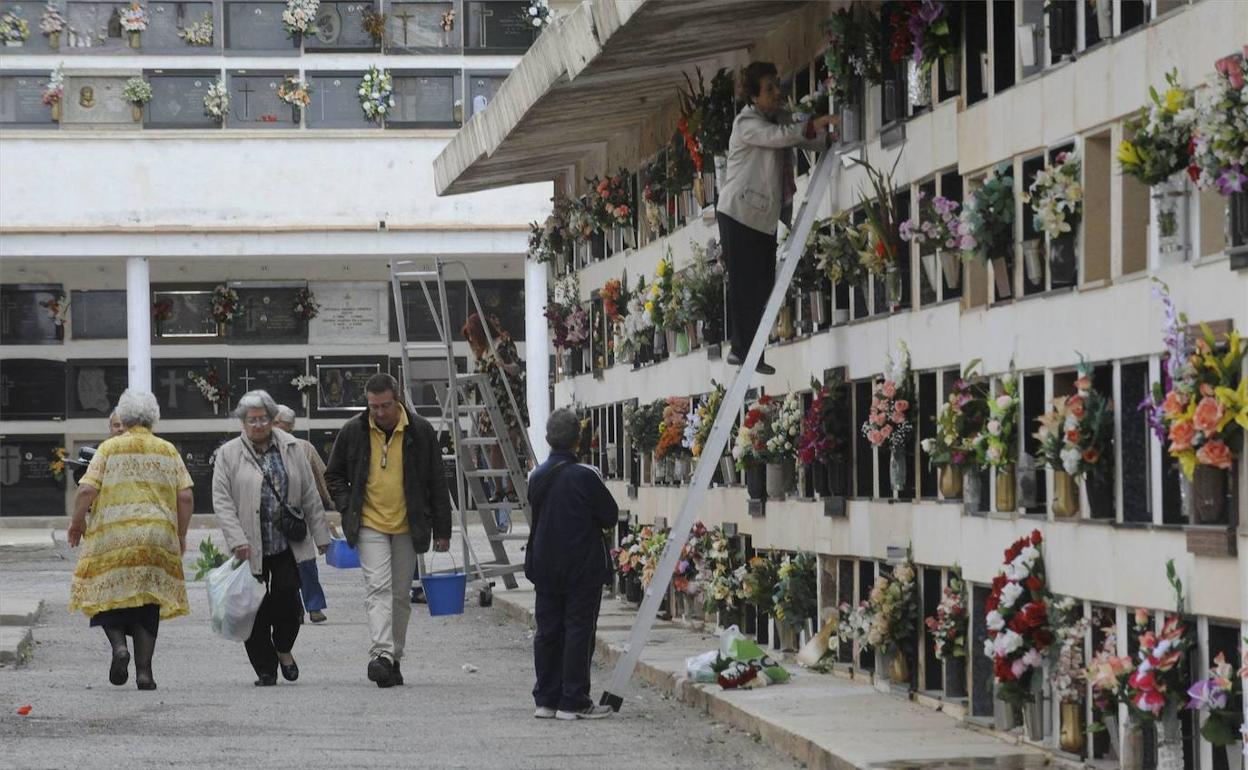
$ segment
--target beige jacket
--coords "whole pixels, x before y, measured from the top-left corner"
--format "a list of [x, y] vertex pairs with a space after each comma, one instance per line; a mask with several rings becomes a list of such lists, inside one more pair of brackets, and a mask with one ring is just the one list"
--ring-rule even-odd
[[[259, 509], [263, 479], [242, 434], [225, 444], [217, 451], [213, 477], [213, 499], [214, 511], [229, 551], [241, 545], [250, 546], [250, 566], [252, 574], [262, 574], [262, 542]], [[329, 544], [330, 536], [314, 474], [304, 449], [296, 438], [276, 427], [272, 432], [272, 440], [278, 447], [288, 478], [287, 503], [301, 509], [308, 525], [309, 535], [304, 541], [290, 544], [292, 552], [297, 562], [316, 559], [316, 547]]]
[[771, 122], [752, 105], [744, 108], [735, 119], [729, 142], [726, 176], [717, 203], [717, 210], [741, 224], [764, 233], [775, 233], [784, 202], [784, 156], [795, 147], [824, 151], [828, 146], [828, 132], [819, 132], [814, 139], [806, 139], [806, 123], [786, 125]]

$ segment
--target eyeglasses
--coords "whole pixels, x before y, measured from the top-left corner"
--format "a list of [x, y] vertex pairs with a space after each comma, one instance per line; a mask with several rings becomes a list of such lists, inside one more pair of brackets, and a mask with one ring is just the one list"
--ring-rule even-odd
[[255, 427], [262, 427], [270, 425], [272, 421], [267, 417], [247, 417], [244, 421], [247, 425]]
[[367, 408], [373, 412], [381, 412], [388, 411], [396, 405], [395, 401], [391, 400], [383, 403], [373, 404], [368, 404]]

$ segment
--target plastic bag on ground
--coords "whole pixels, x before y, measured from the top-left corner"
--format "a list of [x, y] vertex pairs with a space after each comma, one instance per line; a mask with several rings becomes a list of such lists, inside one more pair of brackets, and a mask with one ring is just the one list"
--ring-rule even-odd
[[834, 616], [827, 621], [817, 634], [808, 641], [797, 654], [796, 659], [797, 663], [804, 667], [813, 666], [819, 662], [828, 651], [837, 623], [837, 618]]
[[720, 655], [717, 651], [709, 651], [686, 659], [686, 675], [689, 680], [699, 683], [716, 683], [717, 675], [712, 666]]
[[211, 627], [214, 632], [227, 639], [234, 641], [244, 641], [249, 637], [259, 608], [265, 594], [265, 587], [251, 575], [248, 563], [232, 559], [208, 573], [206, 580], [208, 595]]
[[770, 684], [788, 683], [790, 675], [776, 660], [767, 655], [759, 645], [745, 637], [735, 625], [725, 630], [721, 636], [721, 653], [723, 657], [759, 670], [765, 676]]

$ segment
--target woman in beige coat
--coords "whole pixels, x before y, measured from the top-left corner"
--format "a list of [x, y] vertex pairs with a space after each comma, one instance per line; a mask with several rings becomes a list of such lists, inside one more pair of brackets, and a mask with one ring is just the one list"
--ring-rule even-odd
[[[251, 572], [268, 587], [245, 647], [261, 687], [276, 685], [278, 669], [289, 682], [297, 679], [300, 672], [291, 652], [303, 617], [297, 562], [312, 559], [327, 548], [330, 538], [316, 481], [303, 449], [291, 435], [272, 428], [278, 406], [266, 391], [258, 390], [243, 394], [235, 413], [242, 423], [242, 434], [223, 445], [217, 452], [213, 480], [213, 506], [226, 543], [236, 558], [249, 562]], [[283, 502], [301, 511], [307, 524], [307, 537], [295, 542], [286, 537], [278, 526]]]

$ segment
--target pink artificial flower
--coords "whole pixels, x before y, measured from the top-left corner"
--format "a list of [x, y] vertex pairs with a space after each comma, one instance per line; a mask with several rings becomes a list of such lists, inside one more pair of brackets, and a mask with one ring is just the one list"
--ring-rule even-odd
[[896, 385], [891, 381], [887, 380], [882, 384], [881, 390], [885, 398], [892, 399], [896, 394]]

